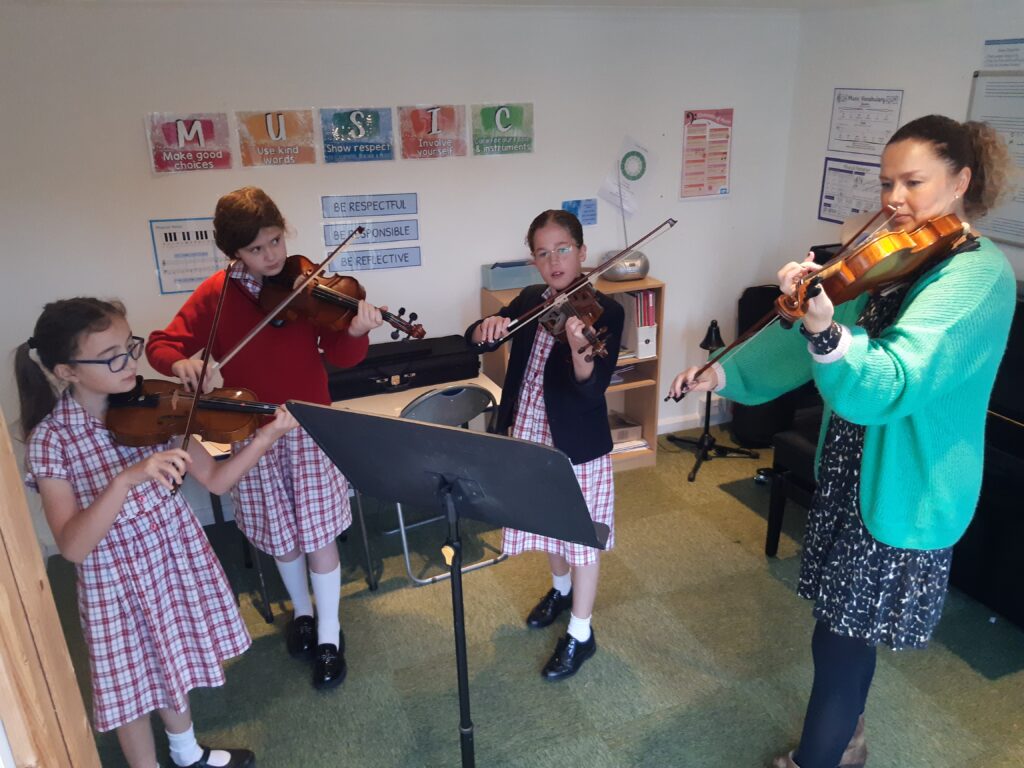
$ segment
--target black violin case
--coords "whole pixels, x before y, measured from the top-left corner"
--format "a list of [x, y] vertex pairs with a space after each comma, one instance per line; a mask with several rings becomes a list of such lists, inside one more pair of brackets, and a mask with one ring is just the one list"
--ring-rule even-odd
[[359, 365], [349, 368], [337, 368], [324, 361], [328, 376], [329, 393], [333, 401], [384, 393], [476, 377], [480, 370], [480, 355], [470, 347], [460, 334], [433, 338], [411, 339], [370, 345], [367, 356]]

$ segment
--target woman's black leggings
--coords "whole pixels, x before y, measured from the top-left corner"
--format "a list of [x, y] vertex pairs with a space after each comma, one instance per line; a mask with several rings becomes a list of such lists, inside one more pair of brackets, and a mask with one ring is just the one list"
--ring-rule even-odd
[[812, 652], [814, 664], [814, 680], [799, 746], [794, 756], [795, 762], [802, 768], [837, 768], [843, 752], [854, 732], [859, 715], [863, 712], [876, 664], [876, 648], [860, 639], [840, 636], [833, 633], [820, 621], [816, 624], [812, 639]]

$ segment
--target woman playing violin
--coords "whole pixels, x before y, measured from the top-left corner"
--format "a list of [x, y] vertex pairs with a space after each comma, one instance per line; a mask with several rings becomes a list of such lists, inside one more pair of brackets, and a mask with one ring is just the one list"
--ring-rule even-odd
[[[765, 402], [813, 378], [825, 404], [817, 465], [817, 489], [809, 513], [798, 588], [799, 595], [815, 601], [812, 646], [814, 680], [798, 747], [773, 761], [774, 768], [828, 768], [862, 766], [867, 756], [863, 715], [879, 643], [897, 649], [925, 648], [942, 613], [953, 546], [969, 524], [980, 492], [986, 408], [1006, 342], [1015, 304], [1015, 276], [1004, 255], [988, 238], [966, 234], [947, 252], [912, 276], [835, 307], [825, 291], [809, 299], [799, 331], [773, 326], [699, 377], [693, 367], [675, 377], [671, 393], [714, 390], [743, 404]], [[896, 209], [890, 228], [911, 232], [942, 215], [979, 216], [991, 208], [1004, 188], [1009, 161], [1005, 145], [991, 127], [932, 115], [909, 122], [893, 135], [881, 156], [881, 204]], [[798, 282], [816, 269], [811, 263], [788, 263], [777, 273], [781, 291], [792, 296]]]
[[[233, 490], [235, 517], [241, 530], [257, 548], [273, 556], [295, 609], [285, 637], [289, 652], [296, 656], [314, 655], [313, 684], [320, 689], [340, 684], [346, 673], [338, 612], [342, 581], [336, 537], [351, 525], [347, 481], [304, 430], [296, 430], [281, 440]], [[217, 202], [214, 220], [216, 245], [236, 260], [228, 279], [222, 270], [200, 284], [165, 330], [151, 333], [145, 352], [155, 370], [177, 377], [194, 389], [202, 362], [192, 358], [207, 341], [225, 278], [230, 280], [211, 353], [214, 360], [230, 351], [265, 315], [258, 302], [264, 279], [281, 273], [286, 261], [285, 221], [275, 203], [260, 189], [248, 187], [227, 194]], [[295, 399], [325, 404], [331, 402], [319, 348], [330, 363], [340, 367], [354, 366], [366, 356], [369, 330], [382, 324], [381, 311], [362, 300], [346, 330], [324, 331], [302, 317], [264, 329], [221, 369], [225, 386], [250, 388], [262, 399], [273, 404]], [[307, 582], [307, 562], [316, 602], [316, 620]]]
[[[610, 455], [612, 444], [604, 396], [618, 357], [624, 312], [620, 304], [596, 292], [601, 308], [600, 325], [607, 330], [605, 355], [591, 354], [584, 321], [574, 315], [565, 319], [565, 343], [556, 343], [556, 337], [536, 320], [523, 326], [523, 332], [514, 335], [496, 428], [503, 433], [511, 427], [512, 436], [553, 446], [569, 455], [593, 520], [610, 526], [607, 549], [614, 545], [614, 488]], [[506, 528], [502, 548], [508, 555], [534, 549], [547, 552], [553, 586], [527, 616], [527, 626], [539, 629], [550, 625], [568, 608], [572, 608], [568, 628], [542, 672], [548, 681], [572, 676], [597, 648], [590, 622], [598, 584], [600, 550]], [[586, 254], [581, 223], [571, 212], [550, 209], [537, 216], [528, 228], [527, 241], [535, 264], [546, 284], [525, 288], [501, 313], [476, 322], [466, 332], [467, 341], [476, 344], [495, 342], [504, 337], [512, 320], [557, 292], [565, 290], [579, 278]]]

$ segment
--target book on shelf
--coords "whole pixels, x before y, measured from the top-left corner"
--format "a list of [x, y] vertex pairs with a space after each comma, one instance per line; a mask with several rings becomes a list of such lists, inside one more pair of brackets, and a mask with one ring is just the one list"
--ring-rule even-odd
[[647, 448], [649, 443], [644, 439], [640, 438], [641, 439], [635, 439], [623, 441], [618, 443], [614, 443], [611, 453], [613, 455], [620, 453]]

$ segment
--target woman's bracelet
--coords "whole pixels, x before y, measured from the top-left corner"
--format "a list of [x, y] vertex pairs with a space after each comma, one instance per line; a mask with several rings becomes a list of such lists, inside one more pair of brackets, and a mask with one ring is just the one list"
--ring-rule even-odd
[[816, 333], [811, 332], [801, 323], [800, 330], [801, 334], [809, 341], [814, 354], [821, 356], [827, 355], [832, 352], [838, 347], [842, 334], [842, 328], [836, 322], [832, 322], [830, 326], [826, 330]]

